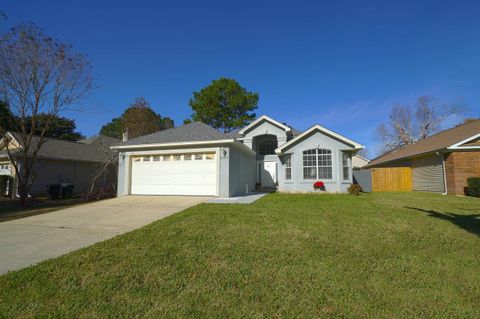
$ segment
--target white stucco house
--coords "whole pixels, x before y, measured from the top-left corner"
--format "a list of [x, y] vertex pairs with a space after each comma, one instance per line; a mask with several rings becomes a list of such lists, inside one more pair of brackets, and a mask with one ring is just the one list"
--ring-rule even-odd
[[306, 192], [313, 191], [313, 182], [323, 181], [327, 192], [344, 192], [352, 182], [352, 156], [363, 147], [361, 144], [319, 125], [315, 125], [301, 133], [285, 124], [266, 116], [261, 116], [245, 127], [232, 133], [222, 133], [200, 122], [195, 122], [126, 141], [113, 147], [119, 151], [118, 196], [129, 195], [198, 195], [224, 197], [232, 197], [259, 189], [275, 189], [286, 192]]

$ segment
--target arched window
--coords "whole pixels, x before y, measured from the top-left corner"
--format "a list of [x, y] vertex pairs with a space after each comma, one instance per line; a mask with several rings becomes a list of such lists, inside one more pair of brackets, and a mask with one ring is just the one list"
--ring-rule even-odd
[[275, 154], [275, 150], [278, 146], [278, 143], [276, 138], [272, 138], [274, 139], [269, 139], [263, 140], [259, 142], [259, 148], [258, 146], [259, 151], [259, 155], [263, 156], [268, 155], [273, 155]]
[[311, 180], [320, 179], [332, 179], [332, 155], [331, 150], [323, 149], [311, 149], [309, 150], [303, 151], [303, 175], [304, 179], [313, 179]]

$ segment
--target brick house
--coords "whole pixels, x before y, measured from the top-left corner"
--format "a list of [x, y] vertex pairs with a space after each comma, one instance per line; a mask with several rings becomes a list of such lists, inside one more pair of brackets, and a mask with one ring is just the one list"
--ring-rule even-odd
[[426, 191], [461, 195], [466, 194], [467, 178], [473, 176], [480, 176], [480, 119], [478, 119], [438, 133], [401, 149], [383, 155], [371, 161], [368, 168], [391, 167], [411, 167], [412, 175], [413, 191]]

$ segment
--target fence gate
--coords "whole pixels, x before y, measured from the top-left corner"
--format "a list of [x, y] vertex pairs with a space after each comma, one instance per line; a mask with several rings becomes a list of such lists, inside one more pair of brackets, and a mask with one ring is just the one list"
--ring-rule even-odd
[[375, 168], [371, 169], [372, 175], [372, 187], [373, 191], [383, 192], [396, 191], [412, 191], [412, 173], [410, 167], [389, 167], [387, 168]]
[[353, 180], [354, 184], [359, 184], [364, 192], [372, 192], [372, 174], [370, 169], [353, 169]]

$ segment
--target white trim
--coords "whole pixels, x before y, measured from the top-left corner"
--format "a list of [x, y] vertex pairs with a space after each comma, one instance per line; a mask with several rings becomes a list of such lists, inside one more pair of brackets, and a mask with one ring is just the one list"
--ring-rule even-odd
[[[20, 143], [18, 141], [14, 136], [14, 135], [7, 131], [5, 135], [8, 135], [11, 139], [9, 143], [13, 144], [10, 146], [10, 150], [19, 149], [23, 148], [22, 147]], [[2, 137], [0, 140], [0, 149], [6, 149], [5, 142], [5, 137]]]
[[[220, 171], [220, 147], [211, 147], [207, 148], [197, 148], [177, 149], [173, 150], [169, 149], [159, 150], [135, 151], [131, 151], [121, 152], [127, 157], [128, 155], [128, 166], [129, 164], [128, 175], [126, 177], [124, 182], [127, 184], [128, 190], [128, 195], [132, 195], [132, 175], [133, 171], [132, 166], [134, 157], [173, 154], [196, 153], [215, 153], [215, 157], [216, 177], [215, 186], [216, 188], [214, 196], [218, 197], [220, 192], [220, 180], [221, 176]], [[181, 160], [182, 163], [185, 160]]]
[[442, 167], [443, 171], [444, 187], [444, 193], [442, 194], [447, 194], [448, 192], [447, 183], [446, 170], [445, 159], [445, 155], [444, 153], [440, 153], [436, 152], [440, 155], [438, 156], [442, 156]]
[[262, 121], [264, 120], [269, 122], [284, 129], [284, 130], [288, 132], [291, 131], [291, 128], [265, 115], [263, 115], [261, 116], [239, 131], [239, 134], [243, 135], [244, 133], [258, 124]]
[[477, 134], [472, 136], [459, 142], [447, 147], [447, 149], [480, 149], [480, 146], [460, 146], [462, 145], [469, 142], [470, 141], [480, 137], [480, 133]]
[[[227, 139], [223, 140], [203, 141], [182, 142], [162, 143], [147, 144], [131, 145], [122, 145], [112, 146], [111, 149], [128, 150], [133, 149], [154, 148], [158, 148], [175, 149], [175, 147], [187, 146], [191, 145], [192, 147], [213, 146], [225, 144], [232, 144], [237, 147], [237, 148], [253, 155], [257, 154], [254, 151], [244, 144], [233, 139]], [[147, 152], [156, 152], [159, 150], [150, 150]], [[183, 149], [178, 151], [183, 153]]]
[[127, 145], [121, 145], [111, 146], [111, 149], [129, 149], [142, 148], [165, 147], [177, 146], [200, 145], [208, 145], [226, 143], [230, 143], [234, 142], [234, 139], [226, 139], [224, 140], [201, 141], [176, 142], [160, 143], [143, 144]]
[[[325, 147], [317, 148], [313, 148], [307, 147], [300, 150], [299, 151], [299, 152], [301, 156], [301, 163], [302, 167], [301, 172], [301, 181], [304, 182], [318, 181], [321, 180], [321, 181], [334, 182], [338, 185], [339, 185], [338, 181], [342, 179], [340, 178], [339, 180], [339, 176], [338, 174], [339, 170], [334, 166], [335, 161], [338, 161], [337, 156], [338, 154], [336, 156], [333, 148]], [[332, 178], [330, 179], [323, 178], [319, 178], [318, 173], [318, 167], [319, 169], [318, 160], [318, 150], [320, 149], [325, 150], [329, 150], [330, 152], [332, 164], [331, 169], [332, 167]], [[304, 164], [303, 166], [304, 161], [303, 156], [304, 156], [303, 152], [305, 151], [309, 151], [310, 150], [316, 150], [316, 155], [315, 153], [316, 161], [316, 178], [312, 179], [305, 179], [304, 176]], [[336, 176], [333, 176], [335, 172]], [[337, 163], [337, 168], [338, 166], [338, 162]], [[324, 167], [328, 167], [326, 166], [321, 166]]]
[[305, 131], [291, 140], [278, 147], [275, 151], [277, 155], [281, 154], [284, 149], [289, 147], [292, 144], [304, 138], [309, 134], [314, 131], [317, 130], [321, 132], [334, 137], [344, 142], [353, 146], [356, 150], [362, 149], [365, 147], [364, 146], [328, 129], [317, 124]]
[[367, 162], [368, 163], [370, 163], [370, 160], [358, 154], [353, 154], [351, 158], [353, 159], [354, 156], [355, 158], [355, 156]]

